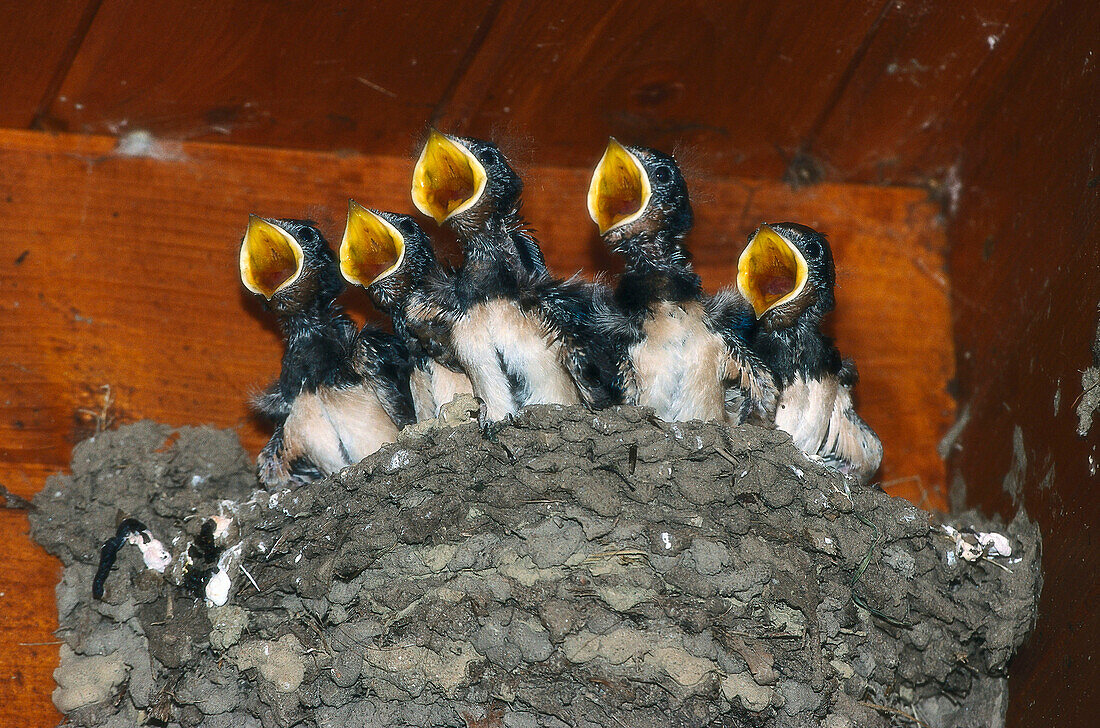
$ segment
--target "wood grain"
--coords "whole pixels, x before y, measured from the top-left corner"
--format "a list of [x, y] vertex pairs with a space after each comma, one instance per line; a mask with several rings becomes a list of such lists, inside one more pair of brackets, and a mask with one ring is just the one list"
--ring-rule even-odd
[[29, 128], [34, 124], [41, 107], [56, 97], [58, 88], [95, 12], [99, 0], [56, 0], [50, 3], [12, 2], [0, 3], [0, 89], [4, 90], [0, 104], [0, 126]]
[[981, 0], [977, 2], [891, 3], [863, 58], [821, 124], [808, 141], [808, 150], [819, 157], [829, 175], [883, 182], [943, 180], [965, 154], [964, 141], [999, 78], [1014, 59], [1050, 1], [1008, 2], [1001, 0]]
[[60, 722], [61, 716], [54, 708], [50, 697], [54, 687], [52, 672], [58, 661], [58, 638], [52, 633], [58, 626], [54, 589], [60, 577], [60, 565], [56, 560], [35, 547], [29, 540], [27, 519], [23, 513], [9, 510], [0, 510], [0, 534], [5, 542], [4, 567], [0, 572], [0, 701], [0, 723], [6, 726], [51, 726]]
[[411, 4], [361, 3], [327, 0], [305, 3], [218, 2], [214, 3], [151, 3], [140, 0], [105, 0], [49, 111], [55, 127], [75, 131], [116, 134], [139, 128], [176, 139], [198, 139], [329, 150], [349, 149], [405, 155], [446, 92], [491, 5], [490, 0], [460, 3], [424, 0]]
[[[832, 0], [811, 3], [780, 2], [595, 3], [584, 0], [458, 3], [430, 0], [410, 5], [319, 0], [309, 3], [150, 3], [137, 0], [102, 0], [70, 68], [65, 57], [71, 2], [62, 18], [22, 9], [29, 32], [15, 36], [20, 60], [7, 65], [11, 83], [4, 86], [21, 110], [0, 123], [25, 126], [44, 89], [57, 87], [38, 123], [48, 129], [117, 134], [139, 128], [167, 138], [404, 156], [428, 120], [459, 131], [511, 140], [513, 151], [534, 137], [540, 165], [589, 166], [610, 134], [637, 143], [689, 150], [707, 174], [779, 178], [793, 169], [834, 181], [884, 181], [925, 185], [942, 180], [962, 154], [961, 142], [985, 98], [1051, 0], [985, 0], [959, 8], [954, 3]], [[52, 86], [49, 80], [58, 67], [63, 73]]]
[[1008, 726], [1089, 725], [1100, 711], [1100, 693], [1095, 689], [1100, 631], [1096, 613], [1100, 584], [1094, 576], [1100, 557], [1100, 502], [1096, 490], [1100, 483], [1100, 416], [1086, 437], [1078, 436], [1076, 405], [1083, 392], [1081, 371], [1100, 364], [1100, 147], [1095, 110], [1100, 88], [1096, 50], [1100, 18], [1091, 4], [1055, 2], [992, 93], [966, 141], [967, 153], [958, 213], [950, 224], [955, 292], [954, 329], [957, 337], [960, 405], [971, 414], [949, 462], [959, 487], [952, 499], [1011, 518], [1022, 507], [1042, 528], [1044, 581], [1037, 628], [1011, 666]]
[[506, 4], [442, 115], [443, 126], [476, 136], [500, 135], [501, 130], [537, 135], [538, 157], [565, 166], [589, 167], [598, 159], [609, 135], [653, 147], [697, 150], [699, 165], [711, 174], [739, 174], [780, 179], [879, 15], [879, 3], [819, 2], [811, 6], [795, 3], [594, 3], [575, 0], [571, 2]]
[[[273, 216], [314, 217], [333, 237], [341, 232], [348, 196], [372, 206], [409, 211], [410, 159], [326, 154], [195, 143], [156, 147], [159, 158], [120, 157], [111, 138], [0, 131], [0, 482], [25, 497], [41, 488], [46, 474], [65, 469], [72, 444], [96, 430], [110, 386], [106, 418], [112, 425], [148, 417], [174, 424], [206, 423], [235, 428], [253, 454], [267, 438], [265, 428], [250, 417], [245, 398], [276, 375], [281, 345], [271, 323], [239, 283], [234, 260], [249, 211]], [[729, 282], [745, 238], [761, 220], [797, 219], [831, 233], [840, 272], [839, 307], [832, 324], [843, 352], [857, 359], [863, 378], [857, 389], [862, 411], [886, 442], [883, 481], [902, 481], [891, 490], [933, 507], [943, 507], [943, 467], [934, 446], [954, 414], [945, 388], [954, 368], [947, 291], [943, 276], [944, 238], [933, 206], [919, 190], [827, 184], [796, 192], [777, 182], [690, 177], [699, 219], [691, 244], [706, 285], [712, 289]], [[0, 644], [0, 669], [20, 665], [22, 686], [0, 673], [0, 725], [31, 717], [43, 725], [57, 719], [47, 701], [56, 647], [34, 653], [34, 663], [20, 661], [28, 652], [16, 643], [48, 640], [56, 565], [25, 538], [25, 519], [16, 514], [1, 522], [10, 560], [23, 564], [0, 600], [8, 630]], [[584, 211], [588, 171], [535, 166], [526, 170], [528, 215], [543, 237], [549, 264], [563, 274], [583, 267], [587, 273], [613, 266]], [[345, 298], [360, 313], [368, 308], [354, 290]]]

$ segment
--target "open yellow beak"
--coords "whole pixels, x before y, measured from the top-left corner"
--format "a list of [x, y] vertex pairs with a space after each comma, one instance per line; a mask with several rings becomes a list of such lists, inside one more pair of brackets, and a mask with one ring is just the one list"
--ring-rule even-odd
[[611, 138], [605, 151], [593, 174], [587, 198], [589, 213], [602, 235], [617, 227], [630, 223], [639, 218], [650, 202], [651, 188], [648, 176], [639, 159], [616, 140]]
[[484, 193], [487, 177], [483, 164], [463, 145], [433, 129], [420, 155], [413, 172], [412, 197], [417, 209], [436, 220], [439, 224], [475, 205]]
[[806, 261], [798, 249], [767, 225], [762, 225], [749, 242], [738, 261], [737, 285], [742, 295], [751, 303], [758, 318], [768, 311], [798, 296], [806, 284], [808, 273]]
[[385, 219], [354, 201], [350, 200], [346, 227], [339, 251], [340, 269], [345, 279], [352, 283], [366, 287], [387, 277], [400, 267], [404, 257], [405, 243], [403, 235]]
[[250, 215], [249, 223], [240, 251], [240, 272], [242, 281], [247, 289], [270, 300], [277, 293], [297, 280], [303, 270], [303, 252], [300, 244], [284, 229], [255, 215]]

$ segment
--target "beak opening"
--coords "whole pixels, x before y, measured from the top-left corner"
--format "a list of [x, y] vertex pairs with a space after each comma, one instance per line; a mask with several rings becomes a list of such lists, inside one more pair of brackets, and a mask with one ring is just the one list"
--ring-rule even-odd
[[440, 224], [470, 208], [478, 202], [485, 191], [487, 176], [483, 165], [464, 145], [433, 128], [414, 168], [412, 186], [412, 197], [416, 208]]
[[638, 219], [649, 205], [651, 194], [651, 185], [647, 174], [639, 159], [615, 139], [611, 138], [605, 151], [593, 174], [587, 198], [590, 216], [597, 225], [601, 235]]
[[251, 214], [240, 252], [240, 273], [242, 281], [247, 289], [270, 300], [279, 292], [296, 281], [302, 273], [304, 256], [301, 245], [283, 228], [255, 215]]
[[354, 284], [367, 287], [389, 276], [401, 266], [405, 252], [405, 243], [403, 235], [383, 217], [352, 200], [349, 204], [348, 219], [339, 250], [340, 270], [345, 279]]
[[758, 319], [767, 312], [797, 297], [806, 285], [808, 274], [807, 264], [801, 252], [796, 247], [767, 225], [762, 225], [753, 236], [740, 256], [738, 263], [737, 286], [742, 295], [751, 303]]

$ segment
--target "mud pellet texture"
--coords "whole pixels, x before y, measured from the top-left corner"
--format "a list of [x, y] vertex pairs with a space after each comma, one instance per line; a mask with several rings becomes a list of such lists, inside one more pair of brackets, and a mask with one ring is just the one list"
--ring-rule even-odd
[[[850, 490], [841, 477], [806, 459], [781, 431], [658, 421], [647, 410], [627, 407], [593, 413], [580, 408], [536, 406], [484, 436], [475, 424], [433, 430], [388, 446], [358, 465], [320, 482], [271, 493], [258, 488], [250, 462], [231, 432], [141, 423], [98, 435], [75, 449], [71, 475], [51, 477], [31, 516], [33, 537], [65, 565], [58, 593], [62, 658], [54, 700], [75, 726], [418, 726], [495, 727], [882, 726], [988, 726], [1003, 723], [1008, 662], [1033, 625], [1040, 582], [1038, 529], [1022, 515], [1006, 526], [969, 513], [949, 519], [954, 528], [1005, 533], [1012, 557], [965, 561], [930, 514], [872, 488]], [[180, 587], [186, 549], [212, 516], [231, 520], [224, 548], [231, 587], [227, 605], [214, 607]], [[163, 574], [147, 569], [136, 546], [123, 546], [101, 602], [90, 597], [100, 546], [125, 516], [140, 519], [175, 557]]]

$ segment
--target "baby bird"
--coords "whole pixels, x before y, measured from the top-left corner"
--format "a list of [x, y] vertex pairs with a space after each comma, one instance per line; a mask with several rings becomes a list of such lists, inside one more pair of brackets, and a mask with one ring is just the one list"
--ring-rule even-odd
[[858, 378], [854, 363], [841, 357], [832, 340], [820, 332], [821, 321], [834, 307], [835, 269], [830, 247], [823, 234], [797, 223], [763, 224], [751, 237], [738, 262], [737, 287], [753, 306], [760, 323], [751, 346], [770, 368], [780, 389], [775, 425], [790, 434], [795, 444], [806, 454], [866, 484], [879, 467], [883, 453], [879, 438], [854, 410], [851, 391]]
[[429, 297], [408, 309], [408, 319], [421, 339], [429, 328], [438, 334], [448, 353], [470, 377], [475, 395], [484, 402], [489, 420], [500, 420], [528, 404], [548, 403], [569, 404], [584, 403], [596, 409], [620, 400], [614, 381], [615, 355], [594, 333], [593, 313], [600, 290], [579, 280], [559, 281], [547, 273], [541, 250], [519, 213], [522, 182], [497, 147], [487, 142], [444, 135], [433, 131], [414, 169], [412, 196], [418, 210], [453, 228], [464, 250], [464, 262], [453, 281], [436, 281]]
[[264, 299], [266, 307], [274, 312], [281, 327], [285, 344], [280, 377], [256, 402], [258, 410], [276, 423], [273, 435], [258, 457], [258, 479], [267, 487], [283, 487], [293, 480], [306, 481], [334, 472], [376, 451], [382, 444], [394, 441], [400, 428], [414, 420], [409, 388], [407, 350], [396, 337], [367, 326], [360, 332], [334, 301], [344, 288], [333, 254], [319, 231], [309, 221], [271, 220], [252, 215], [240, 249], [240, 275], [245, 288]]
[[368, 209], [351, 200], [349, 204], [348, 218], [339, 253], [341, 273], [348, 282], [365, 287], [375, 307], [392, 318], [394, 330], [408, 348], [411, 360], [410, 386], [417, 422], [439, 416], [440, 408], [460, 394], [472, 394], [472, 385], [458, 363], [448, 358], [443, 344], [428, 330], [424, 341], [414, 335], [409, 326], [407, 311], [414, 299], [424, 305], [423, 298], [432, 287], [446, 284], [454, 275], [439, 265], [428, 237], [411, 216]]
[[516, 273], [547, 273], [543, 252], [529, 231], [520, 211], [523, 184], [497, 146], [483, 140], [445, 135], [432, 128], [415, 168], [412, 191], [414, 203], [421, 212], [433, 218], [438, 225], [448, 224], [462, 243], [466, 256], [465, 268], [491, 261], [507, 263]]
[[614, 295], [615, 308], [605, 312], [602, 322], [609, 335], [621, 342], [626, 351], [621, 374], [628, 402], [653, 407], [660, 418], [670, 421], [692, 420], [742, 422], [748, 419], [768, 423], [775, 407], [775, 388], [770, 373], [744, 340], [754, 323], [751, 306], [736, 293], [728, 291], [713, 297], [704, 296], [701, 282], [691, 266], [691, 256], [683, 241], [693, 224], [693, 214], [685, 181], [674, 159], [658, 151], [640, 147], [625, 147], [612, 138], [592, 177], [588, 198], [588, 209], [606, 244], [625, 259], [625, 268]]

